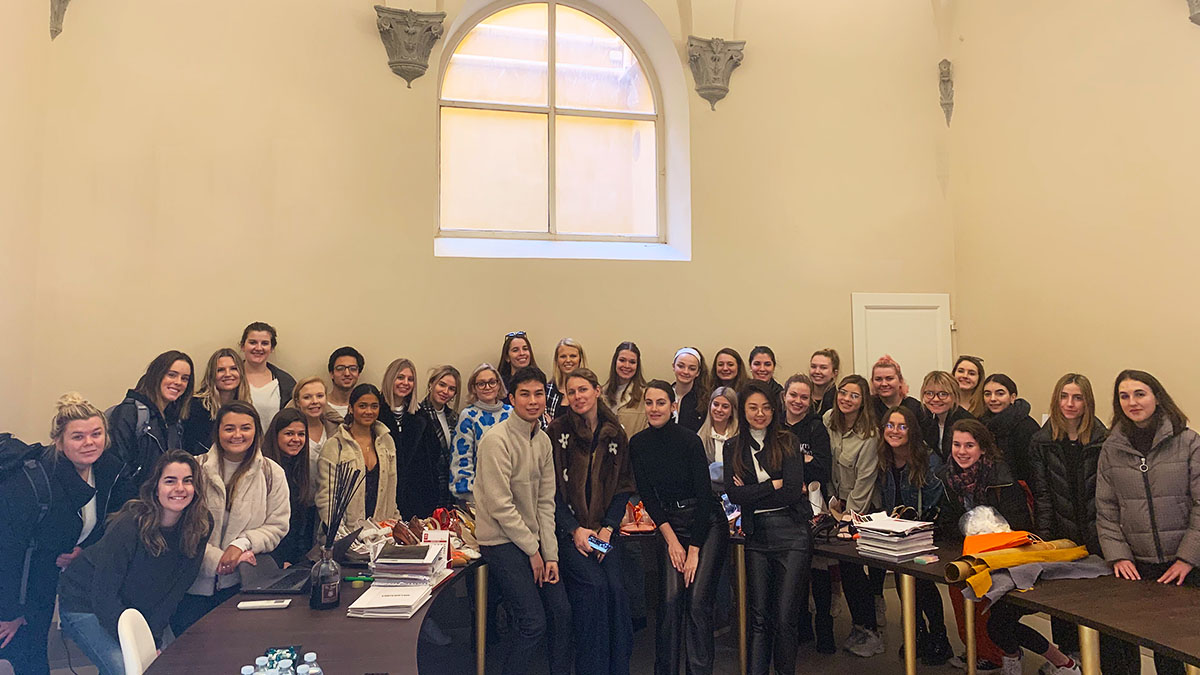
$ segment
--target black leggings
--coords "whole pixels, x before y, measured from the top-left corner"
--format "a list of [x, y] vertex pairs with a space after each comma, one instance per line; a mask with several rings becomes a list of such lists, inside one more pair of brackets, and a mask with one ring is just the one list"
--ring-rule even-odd
[[[668, 554], [665, 540], [660, 537], [659, 555], [663, 586], [662, 602], [657, 613], [655, 671], [660, 675], [674, 675], [678, 674], [681, 650], [686, 657], [686, 672], [695, 675], [712, 674], [714, 658], [713, 626], [714, 622], [714, 599], [728, 552], [729, 538], [727, 525], [722, 521], [711, 526], [705, 541], [701, 542], [697, 569], [692, 585], [685, 587], [682, 573], [675, 569]], [[685, 554], [690, 542], [681, 540]]]
[[1045, 654], [1051, 646], [1048, 640], [1038, 631], [1024, 624], [1019, 620], [1025, 615], [1037, 612], [1021, 608], [1001, 600], [990, 607], [987, 631], [990, 638], [1007, 655], [1018, 654], [1022, 647], [1039, 655]]
[[877, 629], [873, 585], [862, 564], [856, 564], [845, 562], [839, 562], [839, 568], [841, 575], [843, 592], [850, 611], [853, 624], [873, 631]]

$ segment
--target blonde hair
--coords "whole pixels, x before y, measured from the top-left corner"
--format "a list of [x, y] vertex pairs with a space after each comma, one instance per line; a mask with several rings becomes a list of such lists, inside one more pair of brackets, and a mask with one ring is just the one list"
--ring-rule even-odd
[[476, 367], [472, 372], [468, 379], [466, 384], [467, 394], [466, 405], [473, 405], [477, 400], [474, 389], [478, 375], [486, 371], [490, 371], [496, 374], [498, 385], [498, 394], [497, 401], [501, 403], [507, 403], [508, 393], [503, 380], [500, 376], [498, 369], [490, 364], [485, 362]]
[[[715, 444], [712, 438], [713, 428], [711, 414], [712, 403], [719, 397], [723, 398], [730, 403], [731, 409], [725, 433], [727, 438], [732, 438], [738, 435], [738, 394], [732, 387], [718, 386], [712, 393], [708, 400], [709, 412], [697, 433], [703, 443], [709, 463], [716, 461], [721, 458], [716, 457], [715, 450]], [[673, 396], [673, 391], [667, 392]]]
[[924, 391], [932, 385], [937, 385], [947, 390], [950, 394], [953, 406], [961, 406], [961, 391], [956, 380], [949, 372], [939, 370], [935, 370], [928, 373], [923, 380], [922, 385], [922, 391], [920, 392], [922, 405], [924, 405]]
[[559, 367], [557, 357], [561, 348], [565, 346], [573, 348], [577, 350], [579, 354], [579, 362], [575, 370], [588, 367], [586, 355], [582, 346], [573, 338], [567, 337], [559, 341], [556, 346], [553, 354], [552, 377], [554, 383], [557, 388], [561, 390], [565, 387], [565, 379], [567, 374], [562, 372]]
[[232, 358], [239, 374], [239, 384], [232, 400], [251, 401], [250, 390], [242, 356], [234, 349], [225, 347], [217, 350], [209, 357], [203, 379], [194, 394], [194, 398], [198, 399], [211, 416], [215, 416], [222, 404], [216, 382], [217, 361], [221, 358], [226, 357]]
[[109, 447], [110, 442], [108, 421], [104, 413], [77, 392], [67, 392], [58, 398], [55, 405], [55, 414], [51, 421], [50, 438], [56, 442], [61, 440], [65, 432], [66, 427], [70, 422], [100, 418], [105, 434], [105, 449]]
[[413, 372], [413, 391], [408, 395], [407, 400], [402, 403], [407, 412], [411, 413], [416, 411], [416, 368], [413, 362], [406, 358], [398, 358], [390, 363], [385, 371], [380, 388], [384, 401], [389, 409], [397, 408], [401, 402], [396, 400], [395, 390], [395, 380], [400, 372], [406, 368]]
[[[291, 401], [285, 406], [297, 409], [301, 409], [300, 402], [301, 391], [304, 387], [314, 383], [320, 383], [328, 396], [328, 386], [323, 378], [316, 376], [309, 376], [299, 380], [293, 388]], [[321, 417], [322, 421], [337, 425], [340, 425], [344, 421], [342, 416], [333, 409], [326, 400], [325, 407]], [[307, 416], [305, 413], [305, 418], [307, 421]]]
[[454, 367], [450, 365], [440, 365], [433, 369], [427, 383], [427, 387], [426, 400], [428, 400], [433, 390], [434, 386], [439, 380], [448, 375], [453, 376], [456, 382], [456, 388], [453, 401], [447, 405], [453, 411], [457, 412], [462, 392], [462, 379], [459, 371]]

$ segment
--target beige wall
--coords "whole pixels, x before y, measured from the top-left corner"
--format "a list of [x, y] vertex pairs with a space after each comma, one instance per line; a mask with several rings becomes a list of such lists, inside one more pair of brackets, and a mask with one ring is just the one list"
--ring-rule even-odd
[[1112, 380], [1120, 369], [1134, 366], [1157, 374], [1186, 410], [1200, 416], [1200, 390], [1186, 355], [1194, 353], [1200, 318], [1190, 297], [1197, 287], [1197, 164], [1200, 153], [1200, 28], [1187, 20], [1187, 3], [1131, 1], [1098, 4], [1081, 0], [960, 2], [955, 39], [958, 105], [954, 116], [951, 193], [957, 234], [956, 303], [961, 351], [986, 356], [988, 369], [1008, 371], [1038, 411], [1045, 410], [1055, 379], [1071, 370], [1091, 377], [1105, 421], [1111, 406]]
[[[278, 362], [298, 376], [320, 372], [331, 348], [353, 342], [368, 356], [366, 379], [377, 382], [387, 361], [403, 354], [425, 368], [447, 360], [464, 369], [496, 356], [504, 331], [530, 330], [539, 358], [548, 363], [553, 342], [566, 334], [581, 339], [602, 371], [617, 341], [638, 340], [651, 375], [666, 375], [674, 348], [688, 342], [710, 353], [728, 343], [746, 352], [759, 341], [776, 347], [782, 372], [804, 367], [812, 349], [836, 345], [852, 363], [849, 300], [851, 291], [947, 292], [953, 287], [953, 230], [936, 175], [934, 147], [946, 134], [936, 102], [936, 36], [928, 4], [914, 1], [744, 3], [697, 2], [696, 23], [737, 25], [735, 38], [749, 40], [745, 65], [734, 74], [733, 93], [714, 111], [692, 94], [693, 261], [686, 263], [437, 259], [432, 254], [436, 207], [435, 76], [427, 75], [408, 88], [388, 70], [370, 3], [299, 0], [286, 6], [225, 0], [199, 5], [114, 0], [73, 4], [47, 67], [40, 203], [24, 207], [40, 214], [36, 259], [36, 323], [26, 369], [33, 382], [0, 424], [37, 438], [56, 394], [77, 388], [104, 406], [116, 402], [158, 351], [178, 346], [202, 362], [214, 347], [234, 342], [249, 320], [270, 320], [282, 333]], [[673, 36], [685, 34], [676, 2], [651, 2]]]

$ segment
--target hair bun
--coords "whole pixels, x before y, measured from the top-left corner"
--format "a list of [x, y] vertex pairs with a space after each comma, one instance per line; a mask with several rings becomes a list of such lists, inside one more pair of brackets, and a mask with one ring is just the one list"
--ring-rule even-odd
[[56, 403], [56, 407], [61, 410], [61, 409], [66, 407], [86, 404], [89, 402], [78, 392], [73, 391], [65, 393], [59, 397]]

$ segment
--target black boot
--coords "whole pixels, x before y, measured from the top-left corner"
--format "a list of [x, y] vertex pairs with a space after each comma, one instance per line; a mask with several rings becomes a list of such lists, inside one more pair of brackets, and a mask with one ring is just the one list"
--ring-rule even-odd
[[937, 666], [945, 664], [948, 660], [954, 656], [946, 634], [942, 633], [940, 634], [932, 634], [928, 636], [925, 651], [921, 656], [922, 664], [929, 666]]

